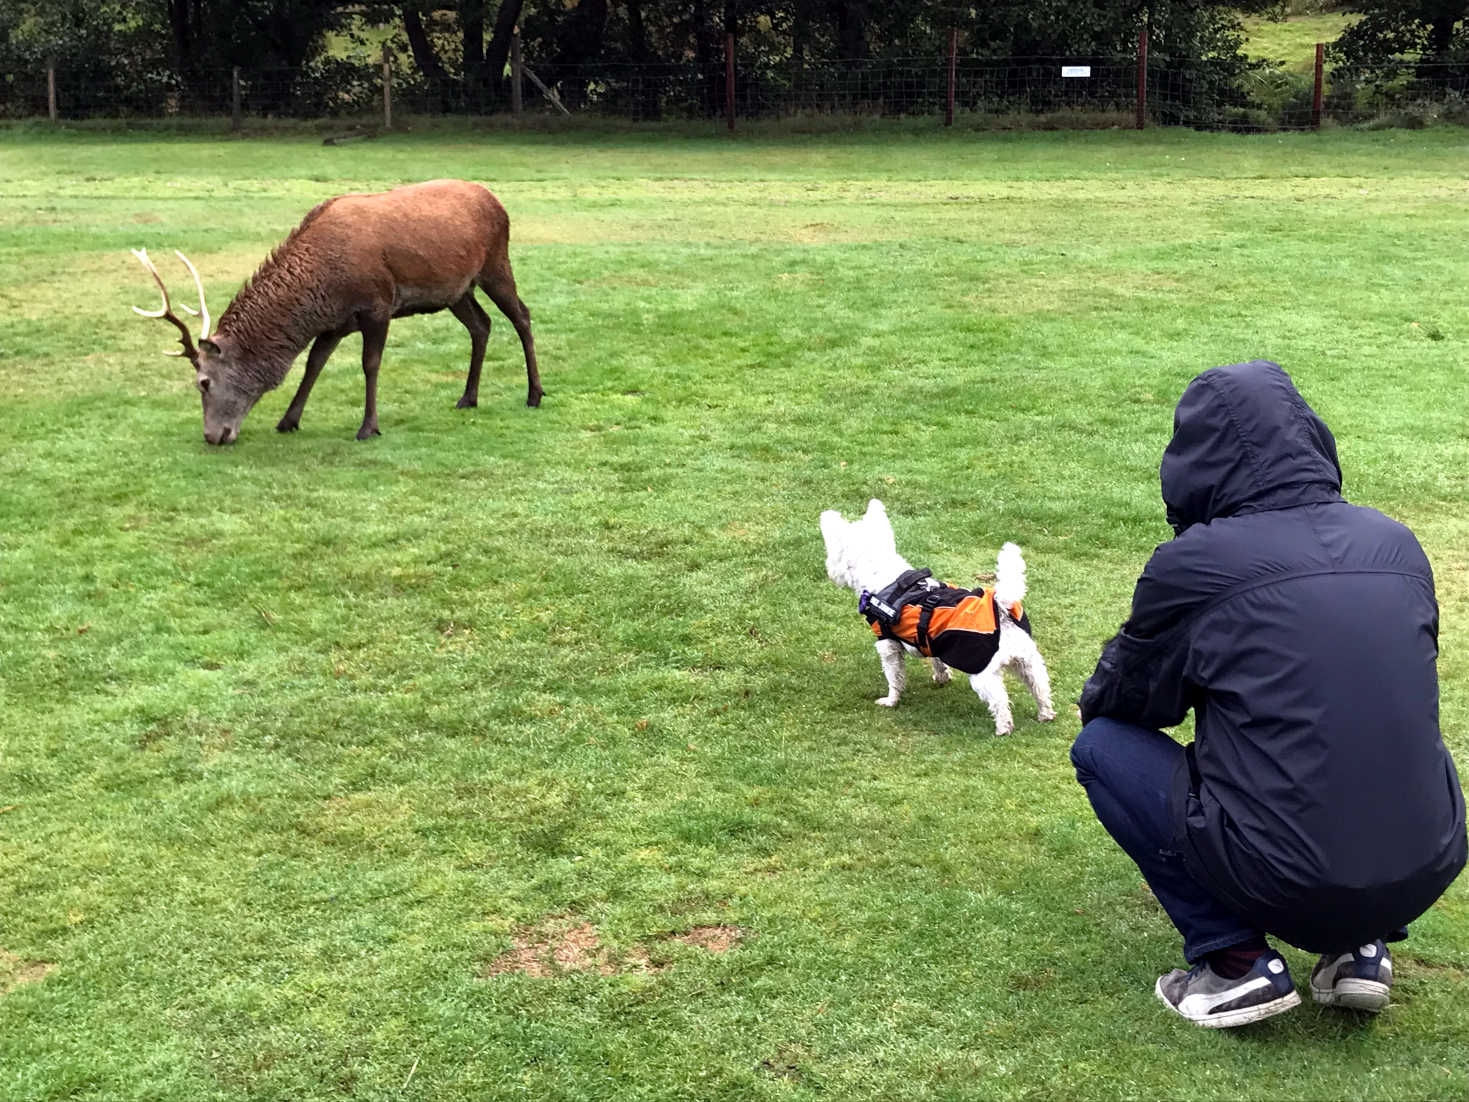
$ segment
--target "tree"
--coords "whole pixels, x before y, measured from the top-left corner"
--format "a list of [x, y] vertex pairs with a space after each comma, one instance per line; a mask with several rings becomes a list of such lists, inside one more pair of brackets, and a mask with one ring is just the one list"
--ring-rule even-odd
[[[411, 0], [401, 6], [401, 19], [416, 64], [446, 109], [456, 100], [463, 105], [480, 109], [503, 102], [508, 98], [505, 74], [512, 38], [523, 8], [523, 0], [502, 0], [496, 10], [489, 43], [484, 39], [488, 13], [487, 0], [460, 0], [453, 6], [437, 4], [430, 0]], [[446, 10], [453, 14], [459, 40], [459, 58], [451, 65], [441, 58], [424, 19]]]
[[1362, 13], [1362, 18], [1344, 32], [1332, 47], [1333, 57], [1352, 65], [1371, 67], [1385, 65], [1397, 58], [1417, 58], [1421, 72], [1424, 67], [1448, 64], [1459, 70], [1469, 69], [1469, 0], [1354, 0], [1349, 9]]

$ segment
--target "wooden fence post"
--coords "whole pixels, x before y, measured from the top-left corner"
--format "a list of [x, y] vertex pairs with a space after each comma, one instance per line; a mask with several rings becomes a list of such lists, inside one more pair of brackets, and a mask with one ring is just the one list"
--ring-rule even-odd
[[1311, 125], [1313, 130], [1319, 130], [1321, 121], [1323, 93], [1324, 43], [1318, 42], [1315, 47], [1314, 78]]
[[233, 66], [232, 71], [232, 131], [240, 131], [242, 122], [242, 106], [240, 76], [240, 70], [238, 66]]
[[951, 31], [949, 42], [945, 126], [951, 126], [954, 118], [956, 73], [957, 30], [955, 26]]
[[518, 25], [513, 31], [510, 48], [511, 66], [511, 96], [512, 112], [517, 115], [522, 114], [523, 106], [521, 40]]
[[55, 72], [55, 61], [47, 61], [48, 110], [49, 121], [56, 122], [58, 117]]
[[1146, 28], [1139, 32], [1137, 59], [1136, 125], [1137, 129], [1141, 130], [1145, 128], [1146, 121], [1147, 99], [1147, 59], [1148, 35]]
[[391, 56], [388, 43], [384, 42], [382, 46], [382, 73], [384, 130], [390, 130], [392, 125], [391, 85]]
[[726, 61], [725, 102], [728, 130], [733, 133], [735, 127], [735, 104], [734, 51], [735, 37], [733, 33], [727, 33], [725, 47]]

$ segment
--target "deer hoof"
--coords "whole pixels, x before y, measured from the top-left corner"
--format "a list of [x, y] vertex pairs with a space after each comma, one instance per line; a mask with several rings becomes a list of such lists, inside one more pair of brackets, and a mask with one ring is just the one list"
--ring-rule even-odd
[[468, 395], [463, 395], [456, 404], [456, 409], [477, 408], [477, 398], [472, 398]]
[[373, 436], [377, 436], [381, 435], [380, 430], [376, 427], [362, 426], [356, 435], [356, 439], [360, 441], [365, 440]]
[[292, 432], [298, 430], [299, 426], [299, 421], [291, 419], [287, 417], [280, 420], [277, 425], [276, 430], [282, 433]]
[[526, 406], [534, 408], [539, 407], [544, 392], [538, 391], [534, 391], [527, 395]]

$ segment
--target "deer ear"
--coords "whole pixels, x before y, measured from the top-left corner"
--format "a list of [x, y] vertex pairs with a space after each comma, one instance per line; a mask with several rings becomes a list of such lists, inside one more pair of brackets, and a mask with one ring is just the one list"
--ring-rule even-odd
[[213, 355], [219, 355], [221, 351], [220, 347], [214, 342], [207, 338], [201, 338], [198, 344], [199, 352], [207, 352]]

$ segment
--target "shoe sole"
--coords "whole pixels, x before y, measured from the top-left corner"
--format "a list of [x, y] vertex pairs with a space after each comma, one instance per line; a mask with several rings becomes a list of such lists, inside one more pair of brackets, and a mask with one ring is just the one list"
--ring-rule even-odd
[[1269, 1002], [1209, 1016], [1205, 1018], [1193, 1018], [1183, 1014], [1163, 996], [1161, 976], [1155, 987], [1155, 995], [1171, 1011], [1193, 1024], [1206, 1028], [1228, 1028], [1248, 1024], [1280, 1013], [1299, 1005], [1300, 997], [1297, 991], [1293, 990]]
[[1312, 994], [1315, 1001], [1324, 1005], [1376, 1013], [1385, 1008], [1389, 1001], [1389, 985], [1380, 982], [1344, 976], [1333, 988], [1324, 990], [1313, 987]]

